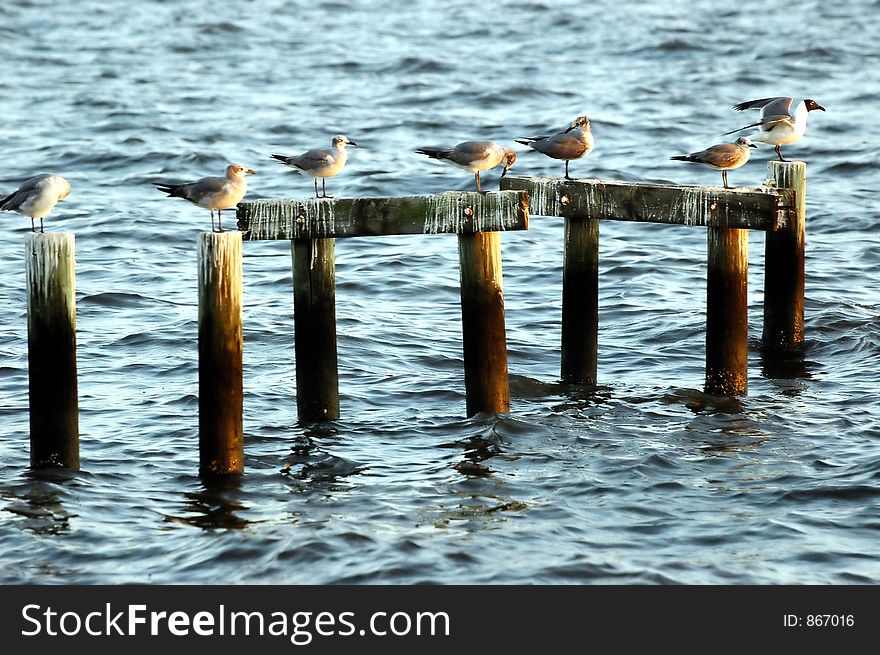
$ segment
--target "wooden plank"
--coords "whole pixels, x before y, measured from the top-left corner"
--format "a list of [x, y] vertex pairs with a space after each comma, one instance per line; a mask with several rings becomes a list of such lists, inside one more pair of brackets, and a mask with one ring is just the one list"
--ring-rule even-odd
[[447, 233], [464, 234], [493, 231], [528, 230], [528, 205], [525, 193], [512, 191], [499, 193], [453, 192], [433, 195], [386, 198], [366, 198], [261, 200], [240, 203], [237, 210], [238, 224], [245, 240], [280, 240]]
[[501, 180], [502, 189], [527, 191], [529, 198], [529, 210], [532, 215], [555, 216], [686, 225], [691, 226], [774, 230], [789, 224], [795, 205], [794, 193], [786, 189], [756, 188], [739, 188], [727, 190], [722, 187], [666, 185], [605, 181], [593, 179], [569, 180], [557, 178], [520, 178], [507, 176]]

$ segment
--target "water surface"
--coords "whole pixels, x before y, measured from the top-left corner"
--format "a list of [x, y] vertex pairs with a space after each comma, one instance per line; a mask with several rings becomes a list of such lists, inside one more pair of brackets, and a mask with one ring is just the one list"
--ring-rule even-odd
[[[82, 471], [28, 471], [27, 361], [23, 251], [29, 220], [6, 213], [0, 248], [0, 558], [3, 583], [876, 583], [880, 578], [876, 547], [880, 520], [880, 305], [875, 158], [880, 3], [802, 2], [780, 8], [751, 0], [727, 8], [705, 0], [623, 3], [415, 0], [388, 10], [365, 0], [302, 1], [258, 0], [215, 5], [188, 0], [142, 3], [28, 1], [0, 4], [1, 189], [11, 189], [31, 174], [54, 170], [70, 179], [74, 191], [47, 220], [47, 227], [76, 233]], [[749, 396], [728, 401], [703, 396], [706, 234], [702, 229], [616, 223], [601, 225], [599, 391], [558, 384], [562, 245], [561, 219], [533, 217], [529, 232], [504, 234], [503, 249], [512, 409], [510, 415], [465, 418], [456, 240], [448, 235], [337, 241], [337, 303], [342, 420], [322, 425], [297, 424], [289, 244], [245, 243], [245, 392], [246, 474], [224, 485], [206, 485], [197, 476], [196, 242], [209, 223], [208, 211], [162, 196], [149, 182], [217, 174], [232, 160], [257, 169], [248, 198], [309, 197], [313, 184], [267, 157], [327, 145], [336, 132], [358, 141], [345, 171], [327, 185], [338, 196], [411, 195], [472, 188], [472, 176], [414, 154], [414, 148], [485, 137], [503, 141], [559, 128], [583, 113], [591, 118], [597, 146], [588, 159], [571, 163], [572, 175], [634, 181], [719, 184], [718, 172], [670, 161], [669, 156], [704, 148], [753, 117], [730, 111], [732, 103], [770, 95], [812, 96], [829, 110], [812, 114], [806, 138], [784, 151], [808, 162], [806, 352], [803, 363], [781, 371], [760, 358], [764, 236], [751, 235]], [[562, 164], [519, 148], [518, 175], [561, 175]], [[763, 146], [730, 182], [761, 184], [772, 150]], [[487, 188], [497, 188], [497, 171], [483, 176]]]

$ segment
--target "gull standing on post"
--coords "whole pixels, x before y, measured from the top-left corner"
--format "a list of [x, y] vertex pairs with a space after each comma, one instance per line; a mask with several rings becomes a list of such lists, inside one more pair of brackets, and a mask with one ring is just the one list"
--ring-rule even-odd
[[808, 112], [815, 110], [827, 111], [813, 99], [806, 99], [796, 102], [792, 97], [772, 97], [749, 101], [737, 104], [732, 108], [738, 111], [753, 109], [761, 109], [761, 120], [757, 122], [735, 130], [725, 133], [725, 135], [732, 134], [747, 129], [756, 127], [760, 128], [760, 134], [751, 138], [755, 141], [775, 145], [775, 151], [781, 161], [787, 161], [782, 157], [781, 146], [796, 142], [804, 135], [807, 126]]
[[[299, 171], [308, 176], [314, 178], [315, 192], [315, 197], [332, 198], [326, 194], [326, 177], [331, 177], [336, 175], [342, 170], [346, 163], [348, 154], [346, 149], [348, 145], [357, 146], [357, 144], [344, 135], [336, 135], [331, 139], [331, 150], [313, 149], [299, 155], [290, 156], [277, 154], [272, 154], [271, 158]], [[322, 178], [322, 196], [318, 195], [317, 181], [318, 177]]]
[[592, 151], [594, 144], [594, 139], [591, 132], [589, 119], [584, 115], [574, 120], [563, 132], [559, 132], [550, 136], [528, 137], [516, 139], [516, 142], [528, 146], [534, 150], [555, 159], [565, 160], [565, 179], [572, 179], [569, 175], [569, 160], [584, 158]]
[[215, 231], [214, 224], [214, 210], [217, 209], [219, 232], [223, 232], [221, 211], [225, 209], [234, 209], [246, 194], [247, 186], [246, 175], [254, 175], [255, 171], [238, 164], [230, 164], [226, 169], [226, 177], [206, 177], [190, 183], [177, 184], [153, 183], [160, 191], [167, 193], [169, 197], [179, 197], [211, 210], [212, 231]]
[[718, 144], [704, 150], [686, 155], [674, 156], [670, 159], [703, 164], [711, 168], [722, 171], [722, 175], [724, 188], [730, 188], [728, 182], [727, 171], [739, 168], [749, 161], [751, 148], [757, 148], [748, 137], [739, 137], [735, 143]]
[[65, 178], [54, 174], [40, 174], [25, 181], [15, 192], [0, 200], [0, 210], [14, 211], [31, 218], [32, 229], [35, 233], [34, 219], [39, 217], [41, 226], [40, 233], [44, 232], [43, 219], [55, 206], [57, 202], [67, 197], [71, 190], [71, 186]]
[[504, 162], [504, 167], [500, 177], [504, 177], [516, 161], [516, 154], [512, 149], [504, 147], [494, 142], [480, 140], [462, 142], [451, 148], [419, 148], [415, 152], [425, 155], [433, 159], [437, 159], [474, 173], [477, 192], [482, 193], [480, 178], [480, 172], [492, 169]]

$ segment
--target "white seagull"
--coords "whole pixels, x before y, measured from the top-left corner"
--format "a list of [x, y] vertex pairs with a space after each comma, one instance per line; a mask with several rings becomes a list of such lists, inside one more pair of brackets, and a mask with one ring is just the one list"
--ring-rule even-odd
[[34, 219], [39, 217], [41, 226], [40, 232], [44, 232], [43, 219], [55, 206], [57, 202], [67, 197], [71, 190], [71, 184], [64, 178], [55, 174], [40, 174], [25, 181], [15, 192], [0, 200], [0, 210], [15, 211], [31, 218], [32, 229], [35, 233]]
[[504, 162], [504, 167], [500, 177], [504, 177], [516, 161], [516, 154], [512, 149], [504, 147], [492, 141], [479, 140], [462, 142], [451, 148], [436, 148], [428, 147], [416, 149], [416, 152], [438, 160], [443, 161], [473, 173], [475, 176], [476, 190], [481, 193], [480, 172], [491, 169]]
[[704, 150], [686, 155], [672, 156], [671, 160], [699, 163], [714, 169], [722, 171], [722, 175], [724, 188], [730, 188], [728, 182], [727, 171], [737, 169], [749, 161], [751, 148], [757, 148], [748, 137], [739, 137], [735, 143], [725, 143], [712, 146]]
[[190, 183], [175, 184], [153, 183], [160, 191], [167, 193], [169, 197], [179, 197], [211, 210], [212, 230], [214, 232], [214, 210], [217, 209], [219, 232], [223, 232], [221, 211], [225, 209], [234, 209], [246, 194], [247, 186], [246, 175], [254, 175], [255, 171], [238, 164], [230, 164], [226, 169], [226, 177], [206, 177]]
[[528, 146], [534, 150], [552, 158], [565, 160], [565, 179], [572, 179], [569, 175], [569, 160], [584, 158], [592, 151], [594, 144], [594, 139], [591, 131], [589, 119], [584, 115], [574, 120], [564, 131], [548, 136], [528, 137], [516, 139], [516, 142]]
[[[331, 150], [319, 149], [313, 149], [299, 155], [290, 156], [277, 154], [272, 154], [271, 158], [299, 171], [308, 176], [314, 178], [315, 192], [315, 197], [331, 198], [326, 193], [326, 178], [334, 176], [341, 172], [347, 161], [347, 154], [346, 145], [358, 146], [345, 135], [336, 135], [331, 139]], [[322, 196], [318, 195], [317, 181], [318, 177], [322, 178]]]
[[760, 132], [757, 136], [753, 136], [752, 140], [774, 145], [776, 153], [781, 161], [787, 161], [782, 157], [781, 146], [796, 142], [804, 135], [807, 126], [808, 112], [815, 110], [827, 111], [813, 99], [806, 99], [796, 102], [792, 97], [772, 97], [748, 101], [736, 105], [732, 108], [738, 111], [752, 109], [761, 109], [761, 117], [760, 121], [726, 133], [728, 135], [747, 129], [756, 127], [760, 128]]

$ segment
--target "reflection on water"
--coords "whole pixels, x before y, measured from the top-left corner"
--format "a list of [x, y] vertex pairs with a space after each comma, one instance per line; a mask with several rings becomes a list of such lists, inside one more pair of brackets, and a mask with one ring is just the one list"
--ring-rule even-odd
[[331, 453], [326, 450], [338, 442], [339, 431], [335, 425], [329, 423], [310, 425], [303, 430], [302, 434], [293, 437], [290, 451], [279, 473], [294, 484], [302, 484], [304, 488], [313, 489], [320, 488], [330, 490], [339, 482], [344, 482], [345, 478], [363, 472], [365, 467], [357, 463]]
[[770, 353], [762, 350], [760, 358], [761, 370], [761, 375], [770, 380], [779, 387], [782, 393], [791, 396], [798, 395], [806, 386], [803, 381], [811, 379], [816, 368], [816, 362], [808, 360], [805, 355], [808, 346], [803, 351], [788, 354]]
[[247, 527], [251, 522], [242, 516], [251, 508], [242, 498], [242, 476], [234, 475], [230, 476], [202, 478], [202, 487], [199, 491], [185, 493], [182, 515], [166, 515], [167, 521], [182, 523], [208, 531], [227, 529], [241, 530]]
[[24, 519], [16, 523], [19, 528], [37, 535], [60, 535], [71, 531], [71, 522], [77, 515], [65, 507], [66, 492], [65, 487], [75, 482], [80, 476], [80, 472], [61, 469], [31, 469], [25, 475], [24, 481], [16, 487], [3, 492], [4, 500], [8, 500], [4, 510]]

